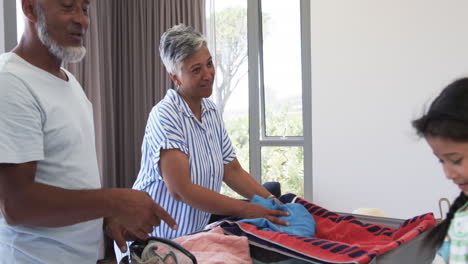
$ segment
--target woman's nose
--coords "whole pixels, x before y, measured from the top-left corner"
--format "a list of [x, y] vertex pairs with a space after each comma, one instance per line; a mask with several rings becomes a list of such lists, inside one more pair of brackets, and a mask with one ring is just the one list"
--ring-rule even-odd
[[206, 68], [203, 73], [203, 76], [204, 80], [212, 80], [214, 77], [214, 68]]

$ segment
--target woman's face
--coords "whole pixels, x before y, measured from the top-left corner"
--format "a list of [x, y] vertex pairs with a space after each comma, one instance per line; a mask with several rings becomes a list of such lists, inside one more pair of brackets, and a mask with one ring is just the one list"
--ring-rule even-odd
[[187, 97], [194, 99], [199, 99], [211, 96], [213, 83], [215, 74], [215, 70], [210, 52], [205, 46], [202, 46], [199, 51], [185, 59], [182, 63], [180, 73], [176, 74], [171, 74], [171, 77], [175, 83], [179, 86], [178, 92]]
[[447, 178], [451, 180], [463, 191], [465, 195], [468, 195], [468, 142], [456, 142], [448, 139], [437, 137], [426, 137], [426, 140], [432, 149], [434, 153], [441, 163]]

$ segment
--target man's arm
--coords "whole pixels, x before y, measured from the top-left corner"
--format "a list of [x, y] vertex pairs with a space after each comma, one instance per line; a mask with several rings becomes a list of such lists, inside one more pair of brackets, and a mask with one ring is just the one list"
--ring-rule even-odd
[[128, 189], [77, 190], [70, 190], [34, 182], [37, 162], [29, 162], [21, 164], [0, 164], [0, 206], [7, 223], [11, 225], [24, 225], [50, 227], [61, 227], [103, 217], [110, 218], [119, 223], [127, 230], [141, 239], [145, 239], [155, 226], [159, 225], [161, 220], [165, 221], [169, 226], [176, 227], [175, 221], [144, 192]]

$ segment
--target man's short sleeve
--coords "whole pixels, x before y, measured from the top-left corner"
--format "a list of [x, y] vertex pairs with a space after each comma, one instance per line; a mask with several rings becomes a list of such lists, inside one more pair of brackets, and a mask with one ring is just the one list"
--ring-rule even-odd
[[0, 163], [11, 163], [16, 164], [40, 160], [44, 159], [42, 120], [42, 111], [39, 104], [33, 95], [23, 82], [17, 77], [10, 73], [0, 73], [0, 159]]

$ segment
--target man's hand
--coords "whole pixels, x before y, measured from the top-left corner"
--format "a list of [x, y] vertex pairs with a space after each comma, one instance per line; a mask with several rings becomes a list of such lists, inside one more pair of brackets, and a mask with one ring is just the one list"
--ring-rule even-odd
[[116, 242], [121, 252], [123, 253], [127, 251], [127, 246], [126, 241], [134, 241], [138, 239], [138, 238], [129, 232], [119, 223], [112, 218], [105, 218], [104, 221], [104, 230], [107, 235]]
[[[153, 200], [146, 192], [129, 189], [114, 189], [117, 193], [112, 197], [116, 197], [114, 205], [118, 209], [111, 213], [112, 222], [117, 222], [125, 230], [137, 238], [144, 241], [149, 237], [148, 234], [152, 232], [154, 227], [161, 225], [161, 220], [173, 229], [177, 228], [176, 221], [161, 207], [153, 201]], [[113, 226], [117, 231], [119, 229], [114, 223]]]

